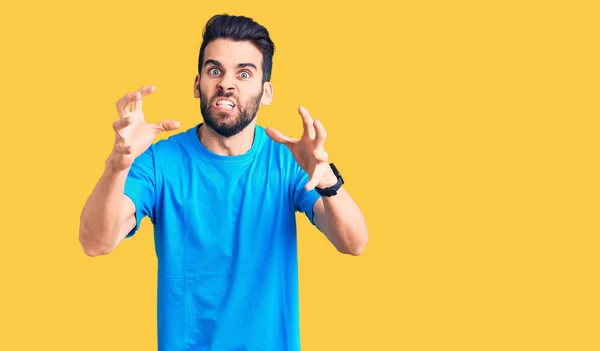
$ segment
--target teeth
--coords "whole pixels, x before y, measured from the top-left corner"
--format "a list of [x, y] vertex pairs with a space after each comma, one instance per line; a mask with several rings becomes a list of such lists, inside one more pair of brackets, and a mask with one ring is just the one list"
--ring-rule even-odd
[[231, 101], [225, 100], [219, 100], [217, 103], [217, 105], [223, 108], [228, 109], [232, 109], [233, 107], [233, 103]]

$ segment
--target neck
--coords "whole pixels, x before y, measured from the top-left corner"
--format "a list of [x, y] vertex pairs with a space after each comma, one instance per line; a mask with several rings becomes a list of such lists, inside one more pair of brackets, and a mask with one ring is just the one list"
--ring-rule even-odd
[[224, 137], [220, 135], [210, 128], [204, 123], [201, 125], [197, 132], [200, 141], [207, 149], [216, 154], [224, 156], [234, 156], [241, 155], [249, 151], [253, 144], [256, 119], [239, 133], [228, 138]]

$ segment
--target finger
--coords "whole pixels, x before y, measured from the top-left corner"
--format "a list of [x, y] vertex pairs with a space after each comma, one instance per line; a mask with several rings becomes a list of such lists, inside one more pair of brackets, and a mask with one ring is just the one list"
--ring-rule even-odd
[[309, 181], [305, 186], [305, 190], [310, 191], [316, 187], [320, 181], [318, 180], [322, 178], [322, 176], [318, 170], [318, 168], [316, 168], [312, 176]]
[[115, 151], [121, 154], [131, 154], [132, 152], [132, 146], [128, 145], [124, 143], [119, 143], [115, 145]]
[[126, 109], [128, 105], [136, 99], [142, 96], [141, 95], [140, 93], [136, 91], [137, 92], [132, 92], [125, 94], [122, 98], [118, 100], [116, 106], [120, 116], [123, 116], [124, 112], [126, 112]]
[[142, 107], [142, 99], [146, 96], [152, 93], [156, 90], [156, 86], [143, 86], [137, 91], [140, 92], [140, 98], [136, 99], [133, 104], [133, 110], [140, 110]]
[[316, 143], [315, 146], [315, 150], [317, 150], [323, 147], [327, 134], [322, 123], [318, 120], [315, 120], [314, 124], [316, 135], [315, 139]]
[[130, 92], [125, 95], [117, 101], [116, 106], [117, 111], [120, 118], [122, 118], [126, 117], [130, 115], [130, 111], [128, 111], [128, 107], [130, 103], [131, 103], [136, 99], [141, 97], [141, 96], [140, 92]]
[[305, 186], [305, 190], [310, 191], [314, 189], [318, 183], [315, 179], [311, 179]]
[[132, 123], [132, 121], [131, 117], [125, 117], [123, 118], [118, 120], [113, 123], [113, 128], [115, 132], [119, 133], [126, 127]]
[[156, 91], [156, 86], [151, 85], [149, 86], [145, 86], [141, 87], [138, 91], [141, 93], [142, 97], [142, 98]]
[[313, 151], [313, 157], [319, 162], [327, 162], [328, 158], [328, 153], [326, 152], [322, 149], [318, 149]]
[[276, 129], [272, 127], [267, 127], [266, 130], [267, 135], [276, 142], [281, 144], [288, 145], [289, 145], [297, 141], [297, 139], [288, 137]]
[[300, 106], [298, 110], [302, 117], [304, 130], [304, 133], [308, 135], [311, 140], [315, 138], [315, 131], [313, 123], [313, 120], [309, 113], [307, 109], [301, 106]]
[[177, 129], [180, 128], [180, 122], [173, 120], [165, 120], [163, 121], [155, 124], [154, 127], [160, 131], [162, 132], [165, 131], [172, 131]]

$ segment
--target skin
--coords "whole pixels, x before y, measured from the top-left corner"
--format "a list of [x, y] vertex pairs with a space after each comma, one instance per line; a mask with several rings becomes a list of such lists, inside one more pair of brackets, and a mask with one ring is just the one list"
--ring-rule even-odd
[[[251, 42], [235, 42], [223, 39], [217, 39], [206, 46], [201, 72], [195, 77], [193, 92], [195, 98], [201, 99], [201, 112], [205, 120], [198, 132], [199, 139], [205, 147], [216, 154], [228, 156], [244, 154], [252, 147], [256, 117], [260, 105], [269, 105], [273, 98], [273, 84], [262, 81], [262, 54]], [[123, 192], [126, 178], [133, 161], [151, 145], [160, 132], [177, 130], [180, 126], [178, 121], [167, 120], [156, 123], [147, 123], [142, 108], [142, 101], [157, 89], [153, 86], [145, 86], [136, 91], [128, 93], [116, 102], [116, 107], [119, 118], [113, 125], [115, 140], [113, 149], [105, 163], [105, 170], [86, 202], [81, 214], [79, 239], [85, 253], [90, 256], [104, 255], [112, 252], [135, 226], [135, 205]], [[367, 229], [363, 214], [343, 186], [334, 197], [321, 197], [314, 205], [314, 222], [339, 252], [356, 256], [362, 253], [368, 240]], [[307, 109], [300, 106], [298, 110], [303, 126], [303, 134], [298, 138], [289, 137], [272, 127], [266, 128], [267, 136], [289, 148], [298, 163], [310, 177], [304, 188], [308, 191], [317, 186], [323, 188], [333, 185], [337, 180], [329, 166], [327, 152], [323, 149], [327, 134], [322, 123], [313, 119]], [[216, 104], [226, 97], [233, 105], [233, 109], [225, 109]]]

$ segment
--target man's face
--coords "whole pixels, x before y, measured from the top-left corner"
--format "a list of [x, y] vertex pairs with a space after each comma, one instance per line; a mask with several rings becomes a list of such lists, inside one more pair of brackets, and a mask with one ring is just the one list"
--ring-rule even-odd
[[218, 39], [209, 43], [205, 48], [203, 65], [200, 74], [195, 83], [195, 97], [201, 99], [201, 112], [206, 125], [224, 137], [230, 137], [240, 132], [253, 121], [261, 103], [267, 104], [271, 101], [272, 88], [269, 82], [262, 84], [262, 53], [250, 42], [238, 42], [222, 39]]

